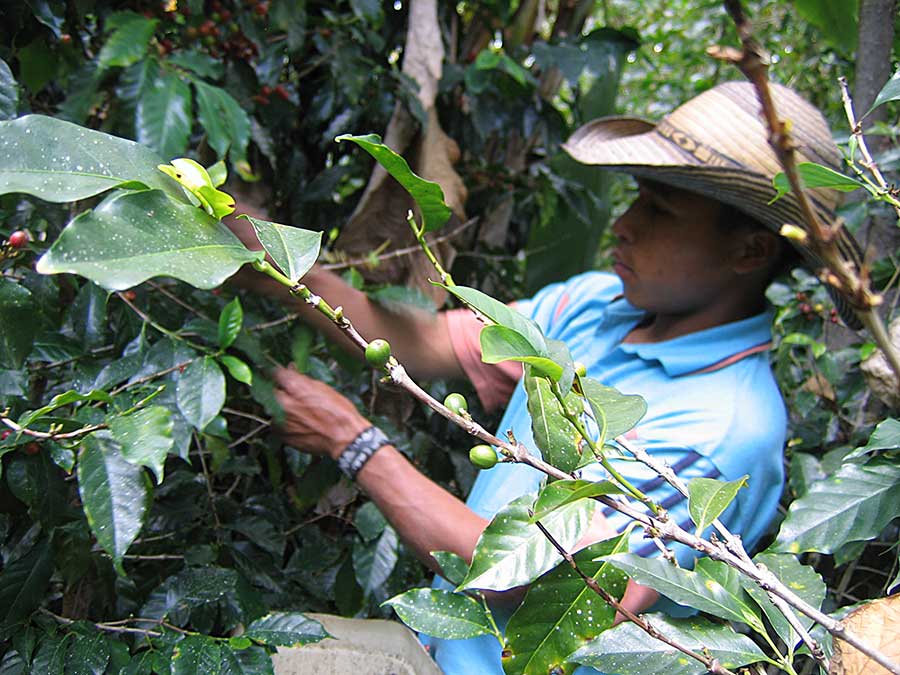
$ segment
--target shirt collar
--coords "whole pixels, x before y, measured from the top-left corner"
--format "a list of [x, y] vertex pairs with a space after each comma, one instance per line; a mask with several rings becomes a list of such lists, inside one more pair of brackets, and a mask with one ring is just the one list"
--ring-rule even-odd
[[[709, 368], [771, 341], [771, 327], [774, 314], [770, 310], [749, 318], [688, 334], [663, 342], [634, 344], [622, 342], [619, 346], [624, 352], [635, 354], [645, 360], [658, 360], [670, 377], [677, 377]], [[639, 316], [644, 314], [632, 306], [625, 299], [612, 302], [610, 308], [616, 305], [615, 311], [625, 316]]]

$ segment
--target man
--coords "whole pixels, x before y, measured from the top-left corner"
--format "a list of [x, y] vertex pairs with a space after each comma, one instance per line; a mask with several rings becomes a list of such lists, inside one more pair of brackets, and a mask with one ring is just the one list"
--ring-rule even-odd
[[[566, 341], [575, 359], [586, 364], [589, 375], [625, 393], [645, 396], [649, 412], [628, 437], [673, 468], [685, 481], [701, 475], [730, 481], [749, 474], [748, 484], [721, 519], [751, 547], [760, 537], [774, 514], [783, 484], [782, 451], [786, 427], [784, 406], [767, 362], [771, 317], [765, 310], [764, 290], [792, 249], [776, 234], [783, 224], [801, 222], [792, 197], [773, 202], [772, 176], [779, 170], [753, 88], [747, 83], [725, 83], [691, 100], [656, 124], [628, 118], [607, 118], [585, 125], [564, 146], [576, 160], [637, 176], [639, 196], [612, 228], [619, 241], [613, 253], [615, 275], [591, 272], [546, 288], [515, 307], [538, 323], [548, 336]], [[496, 510], [520, 495], [537, 489], [542, 476], [527, 466], [504, 464], [480, 474], [465, 505], [421, 474], [392, 446], [368, 430], [371, 425], [351, 403], [327, 386], [285, 368], [277, 371], [277, 396], [286, 413], [285, 440], [304, 451], [365, 462], [353, 476], [419, 557], [435, 566], [428, 552], [447, 549], [469, 559], [480, 534]], [[477, 338], [481, 325], [466, 309], [399, 319], [332, 276], [315, 270], [304, 282], [333, 304], [340, 304], [363, 336], [388, 338], [395, 354], [414, 377], [469, 377], [486, 406], [508, 405], [498, 433], [512, 429], [516, 438], [534, 450], [519, 366], [481, 364]], [[821, 115], [789, 89], [772, 86], [781, 116], [791, 119], [800, 159], [838, 166], [840, 158]], [[431, 640], [437, 662], [446, 673], [501, 673], [499, 647], [493, 637], [459, 641]], [[638, 463], [619, 461], [617, 468], [686, 526], [690, 526], [684, 499]], [[622, 515], [608, 510], [598, 516], [581, 545], [609, 536], [626, 525]], [[657, 599], [656, 592], [631, 583], [623, 601], [631, 610], [642, 611]], [[827, 218], [838, 202], [834, 192], [819, 190], [814, 196], [815, 207]], [[652, 556], [655, 545], [636, 537], [631, 549]], [[322, 317], [308, 313], [309, 321], [335, 336], [339, 335]], [[601, 479], [603, 470], [597, 464], [583, 470], [586, 478]], [[690, 566], [694, 552], [675, 548], [680, 563]]]

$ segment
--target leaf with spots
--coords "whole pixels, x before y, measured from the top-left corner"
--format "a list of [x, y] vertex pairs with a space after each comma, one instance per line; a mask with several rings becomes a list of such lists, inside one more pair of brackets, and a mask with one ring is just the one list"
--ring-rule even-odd
[[155, 276], [168, 276], [180, 279], [196, 287], [205, 289], [217, 287], [246, 263], [264, 258], [263, 251], [250, 251], [223, 225], [198, 208], [173, 201], [160, 191], [152, 190], [113, 195], [92, 211], [84, 213], [72, 220], [46, 254], [38, 261], [37, 270], [43, 274], [72, 273], [86, 277], [110, 290], [123, 290]]
[[[533, 436], [544, 460], [563, 471], [570, 472], [578, 466], [583, 448], [583, 440], [577, 430], [564, 415], [561, 405], [551, 391], [551, 384], [546, 378], [533, 376], [529, 371], [525, 376], [524, 384], [527, 395], [527, 407], [531, 416]], [[582, 399], [576, 393], [570, 393], [564, 400], [569, 413], [579, 416], [583, 409]]]
[[846, 463], [832, 475], [813, 484], [807, 494], [791, 503], [787, 516], [781, 526], [777, 540], [771, 547], [774, 551], [796, 553], [811, 551], [831, 553], [847, 542], [868, 540], [878, 535], [887, 524], [900, 513], [900, 466], [895, 461], [877, 459], [865, 465]]
[[57, 119], [40, 115], [28, 115], [14, 120], [0, 122], [0, 194], [25, 193], [50, 202], [69, 202], [84, 199], [124, 185], [163, 190], [171, 198], [187, 203], [180, 186], [156, 168], [163, 159], [150, 149], [134, 142]]
[[746, 623], [759, 632], [764, 632], [764, 627], [753, 602], [740, 586], [730, 569], [725, 564], [706, 559], [697, 560], [697, 569], [693, 571], [680, 568], [661, 558], [644, 558], [632, 553], [624, 553], [604, 557], [610, 564], [623, 572], [640, 584], [650, 587], [677, 603], [689, 606], [727, 620]]
[[329, 636], [323, 626], [318, 622], [300, 613], [292, 612], [274, 612], [253, 621], [244, 633], [244, 637], [269, 646], [296, 647], [306, 644], [318, 642]]
[[[460, 590], [477, 589], [504, 590], [529, 583], [555, 566], [563, 558], [535, 524], [530, 523], [531, 511], [535, 494], [526, 494], [503, 507], [496, 515], [479, 538], [467, 576], [460, 585]], [[579, 540], [588, 527], [596, 506], [594, 500], [581, 500], [562, 507], [548, 514], [541, 523], [565, 549], [569, 549]]]
[[150, 503], [150, 490], [148, 478], [143, 468], [130, 463], [123, 457], [119, 447], [108, 432], [99, 431], [86, 437], [80, 448], [77, 469], [78, 485], [84, 511], [90, 527], [100, 546], [111, 556], [118, 571], [123, 575], [122, 560], [124, 555], [142, 527]]
[[[663, 642], [649, 637], [647, 633], [631, 622], [624, 622], [600, 635], [600, 636], [571, 655], [572, 661], [610, 673], [627, 673], [631, 675], [703, 675], [709, 671], [704, 664]], [[709, 656], [719, 661], [722, 666], [732, 669], [760, 661], [767, 661], [765, 654], [748, 638], [735, 632], [730, 626], [711, 622], [699, 617], [683, 619], [671, 618], [661, 614], [644, 615], [661, 634], [698, 653], [709, 650]]]
[[412, 629], [435, 638], [453, 640], [470, 638], [495, 632], [484, 606], [473, 598], [467, 595], [446, 590], [419, 588], [398, 595], [384, 602], [383, 605], [392, 607], [403, 622]]
[[[755, 564], [763, 566], [793, 592], [806, 602], [817, 609], [821, 608], [826, 594], [826, 586], [820, 575], [810, 566], [801, 564], [796, 555], [790, 554], [759, 553], [753, 559]], [[783, 615], [769, 599], [767, 594], [756, 584], [747, 578], [740, 575], [739, 581], [747, 592], [761, 608], [777, 633], [787, 645], [795, 645], [800, 639]], [[813, 625], [812, 620], [797, 611], [797, 617], [807, 630]]]
[[[506, 631], [507, 651], [502, 662], [506, 675], [541, 675], [552, 672], [567, 675], [577, 666], [567, 659], [571, 653], [612, 626], [616, 611], [590, 589], [570, 565], [564, 562], [538, 579], [530, 588], [523, 602], [510, 619]], [[579, 568], [613, 596], [621, 599], [627, 584], [627, 577], [607, 562], [597, 561], [598, 557], [627, 551], [630, 528], [624, 533], [611, 539], [596, 543], [576, 553], [574, 557]]]

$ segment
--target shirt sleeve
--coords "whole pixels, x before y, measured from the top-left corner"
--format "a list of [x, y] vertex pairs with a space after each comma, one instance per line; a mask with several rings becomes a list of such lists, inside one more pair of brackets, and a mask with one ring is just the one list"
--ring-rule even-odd
[[518, 381], [522, 375], [522, 365], [518, 362], [510, 361], [497, 364], [488, 364], [481, 361], [480, 332], [484, 325], [470, 309], [463, 308], [446, 311], [447, 327], [452, 347], [460, 365], [473, 385], [485, 410], [491, 411], [508, 402]]

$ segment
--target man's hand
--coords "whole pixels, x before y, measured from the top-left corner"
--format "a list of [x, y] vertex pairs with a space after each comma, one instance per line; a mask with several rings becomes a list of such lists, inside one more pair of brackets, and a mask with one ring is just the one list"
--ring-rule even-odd
[[285, 413], [285, 419], [281, 429], [286, 442], [302, 451], [337, 458], [346, 446], [372, 424], [359, 413], [351, 402], [328, 385], [288, 368], [277, 368], [274, 373], [276, 383], [275, 396]]

